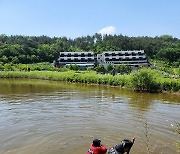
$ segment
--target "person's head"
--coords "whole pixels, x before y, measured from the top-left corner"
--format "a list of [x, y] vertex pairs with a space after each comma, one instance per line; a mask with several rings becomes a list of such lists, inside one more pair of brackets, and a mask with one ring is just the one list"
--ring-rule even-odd
[[101, 140], [97, 139], [94, 139], [93, 142], [92, 146], [93, 145], [95, 147], [100, 147], [101, 145]]
[[131, 148], [133, 144], [133, 142], [127, 139], [125, 139], [121, 141], [122, 143], [123, 149], [124, 147], [124, 152], [126, 152], [130, 151]]
[[124, 154], [124, 149], [122, 144], [119, 144], [114, 147], [117, 153], [120, 154]]

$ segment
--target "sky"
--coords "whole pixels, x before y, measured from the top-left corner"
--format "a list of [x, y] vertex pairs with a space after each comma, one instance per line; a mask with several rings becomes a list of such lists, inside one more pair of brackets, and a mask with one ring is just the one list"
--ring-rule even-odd
[[117, 35], [138, 36], [148, 36], [153, 37], [163, 35], [172, 35], [173, 37], [180, 38], [180, 0], [0, 0], [0, 34], [12, 35], [37, 36], [44, 35], [52, 37], [62, 37], [75, 38], [83, 36], [92, 35], [96, 33]]

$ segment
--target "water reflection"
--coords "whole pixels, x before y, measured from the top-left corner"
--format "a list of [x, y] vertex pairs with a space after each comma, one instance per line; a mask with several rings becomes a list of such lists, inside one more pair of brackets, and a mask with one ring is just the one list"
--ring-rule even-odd
[[153, 100], [151, 95], [147, 94], [140, 94], [142, 93], [138, 94], [138, 95], [136, 94], [132, 95], [130, 100], [129, 103], [132, 107], [136, 107], [137, 109], [142, 111], [146, 111], [151, 108], [152, 108], [153, 104], [152, 100]]
[[[156, 153], [166, 152], [171, 153], [176, 153], [174, 142], [177, 141], [177, 137], [172, 131], [170, 126], [175, 120], [178, 121], [180, 116], [179, 96], [170, 94], [157, 94], [139, 93], [115, 87], [77, 84], [71, 84], [58, 82], [35, 80], [12, 80], [0, 79], [0, 133], [0, 149], [1, 153], [9, 154], [22, 153], [30, 154], [31, 153], [37, 153], [54, 154], [59, 153], [63, 154], [74, 153], [85, 153], [91, 142], [94, 137], [101, 138], [103, 142], [106, 146], [110, 147], [118, 143], [121, 139], [133, 137], [135, 134], [137, 141], [132, 150], [132, 153], [145, 154], [146, 148], [142, 139], [144, 134], [144, 122], [147, 121], [151, 129], [152, 139], [150, 142], [153, 146], [160, 145], [156, 149]], [[162, 149], [167, 149], [163, 151]]]

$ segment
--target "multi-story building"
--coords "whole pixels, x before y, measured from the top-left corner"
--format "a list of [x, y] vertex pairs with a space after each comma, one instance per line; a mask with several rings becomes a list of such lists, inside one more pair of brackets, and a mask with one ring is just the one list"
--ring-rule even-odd
[[77, 64], [79, 66], [83, 67], [87, 67], [94, 66], [95, 64], [95, 57], [93, 52], [60, 52], [59, 58], [58, 58], [56, 62], [56, 66], [63, 66], [73, 64]]
[[148, 64], [149, 64], [146, 56], [144, 52], [144, 50], [137, 50], [133, 51], [106, 51], [101, 54], [97, 54], [97, 63], [100, 64], [105, 64], [103, 65], [110, 64], [114, 64], [112, 65], [120, 64], [124, 64], [132, 66], [137, 66], [141, 65], [148, 66]]
[[82, 67], [86, 67], [93, 66], [99, 64], [106, 65], [110, 64], [114, 65], [119, 64], [124, 64], [132, 66], [137, 67], [141, 65], [145, 66], [149, 66], [149, 64], [146, 56], [144, 52], [144, 50], [136, 50], [132, 51], [106, 51], [101, 54], [97, 54], [97, 56], [95, 56], [93, 52], [60, 52], [59, 58], [58, 58], [56, 62], [55, 61], [56, 66], [63, 66], [72, 64], [76, 64]]

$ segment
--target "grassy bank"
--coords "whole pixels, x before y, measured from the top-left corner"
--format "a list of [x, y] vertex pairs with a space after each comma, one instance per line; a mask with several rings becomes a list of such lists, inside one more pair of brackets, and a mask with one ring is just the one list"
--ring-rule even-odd
[[130, 79], [128, 75], [118, 75], [113, 77], [112, 75], [95, 74], [97, 73], [93, 71], [87, 72], [68, 71], [64, 72], [46, 71], [32, 71], [28, 72], [12, 71], [2, 71], [4, 72], [0, 72], [0, 78], [21, 78], [38, 79], [49, 80], [60, 81], [75, 82], [93, 84], [104, 84], [118, 86], [124, 87], [126, 85], [127, 87], [130, 83]]
[[32, 71], [28, 72], [22, 71], [4, 71], [0, 72], [0, 78], [23, 78], [36, 79], [51, 80], [58, 81], [75, 82], [91, 84], [103, 84], [107, 85], [118, 86], [127, 88], [131, 88], [138, 91], [146, 91], [150, 92], [165, 91], [179, 92], [180, 90], [180, 79], [168, 78], [164, 78], [158, 71], [147, 69], [143, 69], [141, 70], [135, 71], [129, 75], [116, 75], [114, 76], [105, 74], [97, 74], [96, 72], [92, 71], [67, 71], [63, 72], [49, 71]]

